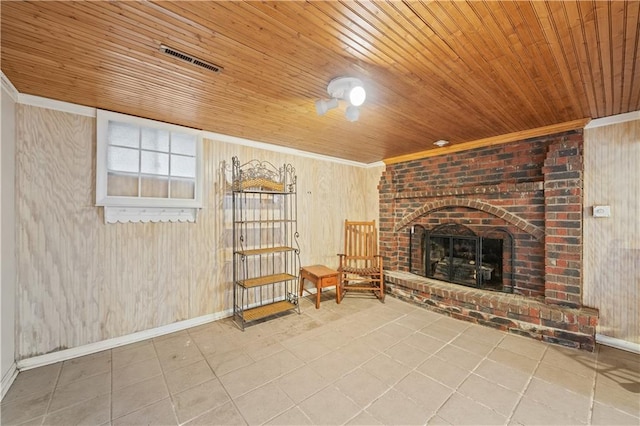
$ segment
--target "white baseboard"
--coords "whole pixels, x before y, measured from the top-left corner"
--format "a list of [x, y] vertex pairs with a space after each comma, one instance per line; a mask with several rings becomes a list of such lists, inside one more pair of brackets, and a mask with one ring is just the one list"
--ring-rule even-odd
[[604, 345], [631, 352], [638, 354], [640, 354], [640, 344], [634, 343], [604, 335], [600, 334], [596, 334], [596, 342]]
[[[202, 316], [131, 334], [85, 345], [38, 356], [17, 361], [17, 371], [23, 371], [43, 366], [110, 349], [171, 333], [215, 321], [233, 315], [233, 311], [229, 310], [218, 313]], [[4, 377], [3, 379], [3, 391], [4, 389]]]
[[17, 376], [18, 372], [17, 366], [15, 362], [10, 366], [7, 372], [3, 375], [0, 386], [0, 400], [2, 400]]

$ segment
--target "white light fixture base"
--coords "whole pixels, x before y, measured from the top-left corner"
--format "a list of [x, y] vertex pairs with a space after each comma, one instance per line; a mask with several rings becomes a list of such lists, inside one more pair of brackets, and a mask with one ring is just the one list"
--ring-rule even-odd
[[339, 100], [345, 100], [348, 104], [346, 115], [347, 120], [351, 122], [359, 120], [359, 112], [358, 107], [363, 104], [366, 98], [366, 92], [360, 79], [352, 77], [338, 77], [330, 81], [327, 88], [327, 92], [330, 96], [330, 100], [317, 100], [315, 103], [316, 110], [318, 115], [322, 116], [330, 109], [338, 107]]

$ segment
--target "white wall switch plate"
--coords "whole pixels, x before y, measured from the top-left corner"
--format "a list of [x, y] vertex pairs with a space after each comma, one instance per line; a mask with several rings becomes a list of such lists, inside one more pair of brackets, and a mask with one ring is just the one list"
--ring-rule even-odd
[[611, 211], [610, 206], [596, 205], [597, 206], [593, 206], [593, 217], [610, 217], [611, 215]]

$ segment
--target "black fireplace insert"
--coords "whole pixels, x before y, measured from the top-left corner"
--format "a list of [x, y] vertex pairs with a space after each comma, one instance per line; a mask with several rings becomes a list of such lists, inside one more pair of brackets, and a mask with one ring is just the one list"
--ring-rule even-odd
[[409, 268], [412, 273], [423, 276], [467, 286], [511, 293], [513, 292], [513, 262], [515, 258], [514, 251], [513, 237], [505, 228], [491, 228], [481, 235], [477, 235], [469, 228], [460, 224], [450, 223], [441, 225], [429, 230], [421, 225], [415, 225], [410, 228]]

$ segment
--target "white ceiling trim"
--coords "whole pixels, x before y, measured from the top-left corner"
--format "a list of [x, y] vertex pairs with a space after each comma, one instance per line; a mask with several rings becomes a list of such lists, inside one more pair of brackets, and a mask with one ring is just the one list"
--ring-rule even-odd
[[588, 129], [611, 125], [629, 121], [640, 120], [640, 111], [634, 111], [626, 113], [615, 115], [610, 116], [592, 120], [583, 128]]
[[13, 101], [17, 103], [19, 97], [19, 93], [15, 87], [2, 71], [0, 71], [0, 75], [1, 79], [2, 87], [6, 92], [13, 100]]

